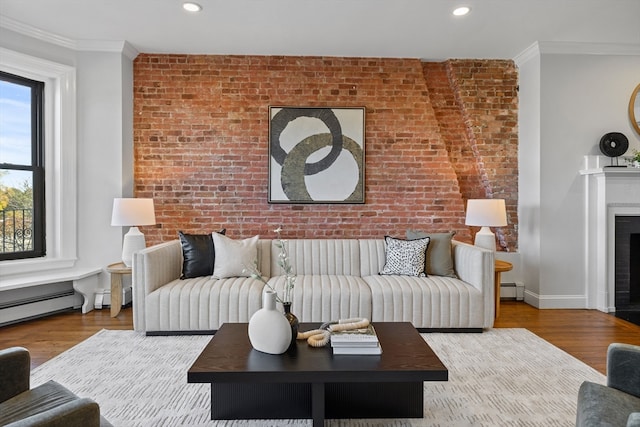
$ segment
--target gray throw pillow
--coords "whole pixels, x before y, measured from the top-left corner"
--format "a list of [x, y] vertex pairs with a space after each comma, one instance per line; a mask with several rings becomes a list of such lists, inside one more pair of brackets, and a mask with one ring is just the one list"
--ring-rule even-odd
[[407, 240], [397, 239], [389, 236], [385, 236], [385, 264], [380, 274], [383, 275], [403, 275], [410, 276], [425, 277], [425, 262], [427, 249], [430, 239], [428, 238], [423, 238], [412, 240]]
[[451, 277], [457, 277], [455, 272], [452, 254], [452, 246], [451, 241], [456, 232], [432, 233], [428, 233], [416, 230], [407, 229], [406, 238], [410, 240], [427, 237], [431, 239], [427, 249], [426, 262], [426, 273], [432, 275]]

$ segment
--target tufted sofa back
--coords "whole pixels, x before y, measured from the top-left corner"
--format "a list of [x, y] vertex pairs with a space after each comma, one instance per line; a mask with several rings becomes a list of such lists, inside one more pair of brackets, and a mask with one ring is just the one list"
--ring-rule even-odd
[[[360, 248], [358, 239], [295, 239], [284, 241], [286, 246], [294, 273], [298, 275], [338, 275], [361, 276], [360, 261]], [[271, 276], [282, 275], [282, 270], [278, 263], [280, 250], [276, 245], [276, 241], [271, 241]]]

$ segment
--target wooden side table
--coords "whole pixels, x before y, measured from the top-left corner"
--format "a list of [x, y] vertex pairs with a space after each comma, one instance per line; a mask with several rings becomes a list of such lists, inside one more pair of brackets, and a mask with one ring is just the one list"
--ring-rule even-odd
[[111, 278], [111, 309], [110, 311], [111, 317], [116, 317], [120, 312], [122, 305], [122, 279], [123, 275], [131, 275], [132, 271], [131, 267], [127, 267], [122, 261], [117, 263], [114, 263], [107, 266], [107, 270], [110, 274]]
[[501, 277], [501, 273], [506, 272], [512, 270], [513, 266], [512, 264], [506, 261], [499, 260], [495, 260], [495, 264], [494, 268], [495, 272], [495, 318], [499, 317], [500, 309], [500, 299]]

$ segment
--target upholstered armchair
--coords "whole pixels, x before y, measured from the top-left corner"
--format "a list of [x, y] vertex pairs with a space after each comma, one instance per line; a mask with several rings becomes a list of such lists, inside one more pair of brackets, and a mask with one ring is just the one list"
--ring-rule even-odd
[[576, 426], [580, 427], [595, 426], [601, 427], [605, 426], [640, 427], [640, 346], [636, 346], [625, 344], [614, 343], [609, 346], [607, 354], [607, 386], [590, 382], [584, 382], [579, 389]]
[[15, 427], [45, 427], [101, 427], [112, 426], [100, 414], [99, 408], [97, 403], [87, 398], [80, 398], [55, 381], [50, 381], [30, 390], [30, 355], [26, 349], [19, 347], [14, 347], [0, 351], [0, 426]]

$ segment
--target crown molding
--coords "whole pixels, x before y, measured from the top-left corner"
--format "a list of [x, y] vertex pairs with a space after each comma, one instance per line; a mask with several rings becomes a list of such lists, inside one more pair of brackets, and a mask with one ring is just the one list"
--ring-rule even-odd
[[0, 27], [35, 39], [76, 51], [87, 51], [106, 52], [121, 53], [132, 60], [140, 53], [126, 41], [87, 40], [76, 40], [57, 35], [37, 28], [12, 19], [5, 16], [0, 16]]
[[512, 59], [518, 67], [519, 66], [540, 55], [540, 49], [539, 42], [535, 42]]
[[640, 44], [636, 43], [597, 43], [575, 42], [546, 42], [542, 41], [538, 43], [540, 49], [540, 53], [545, 54], [565, 54], [569, 55], [573, 54], [586, 55], [626, 55], [633, 56], [640, 55]]
[[43, 41], [70, 49], [75, 49], [75, 42], [71, 39], [54, 34], [23, 23], [4, 16], [0, 16], [0, 27], [13, 31], [17, 33]]

